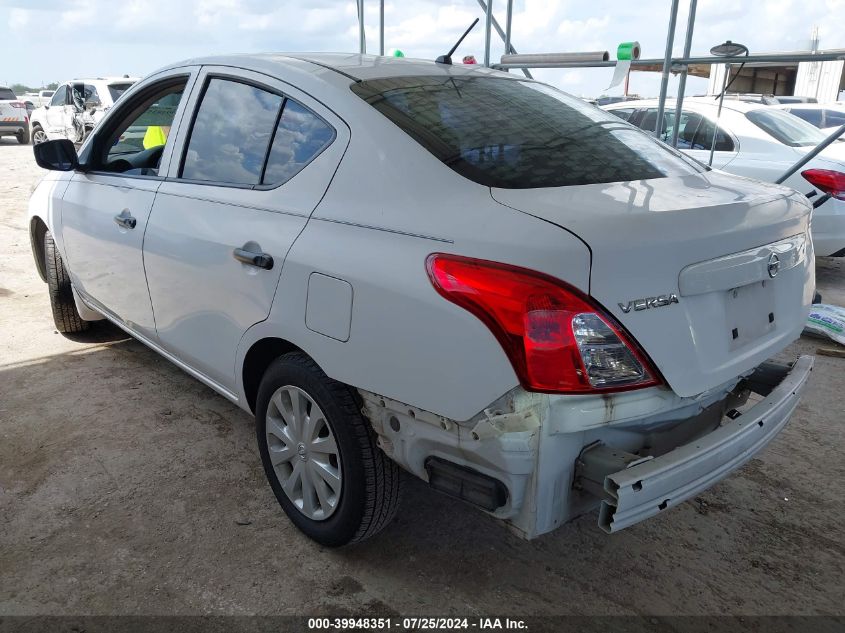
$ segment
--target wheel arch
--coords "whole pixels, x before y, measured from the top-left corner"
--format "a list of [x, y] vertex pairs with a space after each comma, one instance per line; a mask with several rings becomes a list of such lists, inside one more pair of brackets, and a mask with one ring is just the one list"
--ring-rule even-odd
[[44, 237], [48, 229], [46, 223], [38, 216], [33, 216], [30, 220], [30, 234], [31, 246], [33, 255], [39, 275], [43, 282], [47, 282], [45, 266]]
[[254, 414], [258, 391], [262, 378], [266, 370], [275, 359], [288, 352], [297, 351], [307, 354], [303, 349], [286, 339], [275, 337], [265, 337], [254, 342], [244, 356], [241, 372], [243, 391], [249, 411]]

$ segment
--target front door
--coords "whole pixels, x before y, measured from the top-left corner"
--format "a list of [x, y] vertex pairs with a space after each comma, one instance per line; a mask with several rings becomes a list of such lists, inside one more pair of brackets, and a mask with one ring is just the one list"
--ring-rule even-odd
[[69, 89], [67, 85], [61, 85], [55, 92], [45, 112], [46, 125], [47, 129], [45, 131], [50, 139], [56, 139], [67, 138], [66, 134], [67, 128], [72, 125], [72, 115], [69, 103]]
[[[105, 121], [83, 151], [81, 158], [89, 167], [87, 171], [74, 174], [62, 200], [62, 237], [74, 287], [96, 306], [140, 334], [155, 338], [155, 325], [144, 273], [142, 243], [156, 193], [162, 181], [159, 170], [166, 168], [173, 141], [168, 141], [169, 131], [181, 114], [178, 109], [191, 76], [183, 71], [163, 77], [142, 90]], [[127, 138], [126, 131], [130, 127], [138, 133]]]
[[235, 351], [246, 329], [268, 316], [286, 254], [325, 192], [346, 147], [348, 132], [342, 121], [306, 95], [281, 82], [260, 74], [206, 66], [198, 81], [194, 120], [191, 130], [179, 129], [176, 152], [169, 168], [169, 177], [159, 188], [147, 228], [144, 246], [144, 258], [159, 342], [167, 350], [224, 389], [235, 391]]

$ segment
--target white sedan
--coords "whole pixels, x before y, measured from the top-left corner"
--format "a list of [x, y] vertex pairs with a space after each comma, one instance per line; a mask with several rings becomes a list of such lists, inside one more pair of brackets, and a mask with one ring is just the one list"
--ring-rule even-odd
[[[727, 172], [772, 183], [803, 155], [811, 150], [828, 135], [806, 122], [775, 107], [726, 99], [719, 120], [712, 166]], [[813, 213], [812, 233], [817, 255], [845, 256], [845, 141], [840, 139], [785, 181], [785, 185], [814, 197], [814, 202], [826, 198]], [[716, 123], [718, 103], [713, 97], [685, 99], [679, 124], [678, 149], [704, 163], [708, 163]], [[658, 100], [644, 100], [604, 106], [606, 110], [645, 130], [654, 131], [657, 118]], [[668, 100], [660, 139], [670, 142], [675, 123], [674, 100]]]
[[[397, 510], [401, 467], [438, 490], [474, 504], [531, 539], [601, 504], [599, 527], [611, 533], [653, 516], [701, 492], [758, 453], [788, 423], [813, 365], [809, 356], [780, 364], [767, 361], [801, 334], [815, 287], [809, 204], [798, 192], [706, 169], [619, 119], [545, 84], [473, 66], [343, 54], [277, 54], [209, 58], [174, 64], [137, 83], [110, 110], [77, 155], [71, 140], [51, 140], [33, 147], [38, 164], [49, 170], [29, 201], [30, 229], [36, 266], [48, 285], [55, 324], [61, 332], [78, 332], [105, 317], [254, 416], [259, 451], [272, 491], [293, 523], [318, 542], [334, 546], [365, 539], [385, 526]], [[128, 130], [145, 129], [142, 143], [119, 142]]]

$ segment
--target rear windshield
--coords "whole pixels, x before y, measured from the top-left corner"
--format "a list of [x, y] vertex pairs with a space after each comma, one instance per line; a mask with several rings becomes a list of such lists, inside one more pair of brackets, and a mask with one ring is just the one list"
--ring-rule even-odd
[[647, 179], [699, 173], [702, 167], [615, 116], [544, 84], [521, 80], [481, 76], [463, 77], [388, 77], [352, 84], [352, 90], [378, 110], [446, 165], [462, 175], [482, 185], [512, 189], [562, 186]]
[[7, 88], [0, 88], [0, 100], [15, 100], [17, 97], [11, 89]]
[[112, 101], [116, 102], [121, 95], [127, 90], [131, 87], [132, 83], [109, 84], [108, 88]]
[[825, 139], [826, 135], [817, 128], [794, 115], [781, 110], [762, 108], [747, 112], [745, 116], [758, 127], [782, 143], [794, 147], [813, 146]]

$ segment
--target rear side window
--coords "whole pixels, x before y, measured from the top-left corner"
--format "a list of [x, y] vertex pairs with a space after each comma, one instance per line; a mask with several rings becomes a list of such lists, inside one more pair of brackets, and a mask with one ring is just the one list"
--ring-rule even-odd
[[213, 77], [209, 82], [201, 101], [192, 129], [180, 177], [190, 180], [254, 186], [260, 184], [277, 185], [290, 179], [327, 146], [334, 138], [334, 129], [312, 112], [295, 101], [252, 85]]
[[780, 142], [793, 147], [801, 147], [815, 145], [825, 139], [825, 134], [816, 128], [792, 114], [780, 110], [770, 109], [759, 109], [746, 112], [746, 117], [759, 128], [773, 137]]
[[505, 188], [553, 187], [646, 179], [701, 172], [701, 167], [611, 114], [542, 83], [477, 75], [462, 77], [425, 76], [381, 78], [352, 84], [351, 89], [394, 123], [443, 163], [460, 174], [482, 185]]
[[823, 111], [819, 109], [818, 110], [802, 109], [789, 109], [789, 113], [800, 118], [816, 127], [822, 127], [822, 119]]

